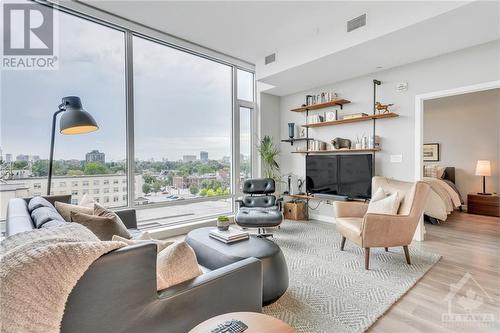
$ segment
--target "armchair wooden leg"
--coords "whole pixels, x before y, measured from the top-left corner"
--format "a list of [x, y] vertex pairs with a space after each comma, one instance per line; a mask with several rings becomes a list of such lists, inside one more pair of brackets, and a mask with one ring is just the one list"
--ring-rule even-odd
[[408, 246], [403, 246], [404, 251], [406, 259], [407, 264], [411, 265], [411, 262], [409, 252]]
[[388, 247], [385, 247], [385, 252], [388, 252]]
[[365, 248], [365, 270], [369, 270], [369, 262], [370, 252], [370, 248]]
[[346, 238], [344, 237], [342, 237], [340, 249], [342, 251], [344, 250], [345, 242], [346, 242]]

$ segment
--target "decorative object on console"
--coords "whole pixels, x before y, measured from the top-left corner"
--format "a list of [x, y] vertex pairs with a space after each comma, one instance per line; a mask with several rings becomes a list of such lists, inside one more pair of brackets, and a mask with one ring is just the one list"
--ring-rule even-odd
[[432, 162], [436, 162], [440, 160], [440, 144], [438, 143], [428, 143], [423, 145], [423, 161]]
[[300, 178], [298, 178], [297, 181], [297, 187], [298, 193], [296, 193], [300, 195], [303, 194], [305, 193], [302, 191], [304, 183], [304, 180]]
[[335, 149], [351, 149], [351, 147], [352, 143], [350, 139], [347, 139], [338, 137], [332, 140], [332, 145], [333, 145]]
[[293, 139], [295, 135], [294, 131], [295, 129], [295, 123], [288, 123], [288, 134], [290, 139]]
[[362, 141], [363, 137], [356, 136], [355, 147], [355, 149], [362, 149]]
[[389, 107], [393, 106], [395, 104], [381, 104], [380, 102], [376, 102], [375, 105], [375, 107], [378, 112], [378, 114], [383, 114], [390, 113]]
[[53, 159], [55, 136], [55, 130], [57, 115], [64, 112], [60, 120], [60, 133], [67, 135], [83, 134], [92, 132], [97, 130], [98, 126], [94, 118], [87, 112], [83, 108], [80, 98], [75, 96], [70, 96], [62, 98], [62, 103], [58, 106], [58, 110], [53, 114], [51, 136], [51, 140], [49, 161], [48, 178], [47, 195], [50, 195], [53, 164]]
[[222, 231], [225, 231], [229, 229], [230, 221], [228, 217], [224, 215], [221, 215], [217, 217], [217, 228]]
[[314, 140], [311, 145], [312, 147], [310, 148], [314, 151], [321, 151], [326, 150], [326, 142], [325, 142], [318, 140]]
[[485, 177], [487, 176], [491, 176], [491, 164], [489, 160], [478, 160], [476, 166], [476, 170], [475, 172], [476, 176], [482, 176], [483, 184], [482, 182], [483, 187], [483, 191], [478, 193], [478, 194], [483, 195], [491, 195], [491, 193], [486, 193], [485, 181]]

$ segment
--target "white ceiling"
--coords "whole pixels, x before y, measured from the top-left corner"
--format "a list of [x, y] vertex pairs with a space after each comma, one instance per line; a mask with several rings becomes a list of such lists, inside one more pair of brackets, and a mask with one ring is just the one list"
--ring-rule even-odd
[[[268, 91], [279, 96], [371, 72], [375, 66], [399, 65], [476, 44], [487, 38], [491, 38], [492, 33], [483, 34], [491, 25], [491, 17], [485, 23], [483, 18], [474, 15], [491, 14], [488, 10], [481, 12], [472, 12], [470, 17], [455, 16], [441, 28], [438, 21], [431, 24], [433, 29], [418, 25], [468, 6], [466, 2], [434, 1], [407, 1], [403, 2], [357, 1], [199, 1], [82, 1], [96, 7], [167, 33], [244, 60], [256, 64], [258, 80], [276, 86]], [[367, 26], [346, 36], [345, 21], [367, 12]], [[273, 52], [277, 53], [277, 62], [264, 67], [263, 57]], [[324, 66], [334, 66], [336, 75], [325, 75]], [[384, 56], [381, 50], [386, 50], [395, 45], [401, 46]], [[452, 37], [443, 45], [443, 39], [447, 33]], [[359, 54], [381, 55], [377, 57], [364, 57]], [[450, 22], [452, 29], [445, 27]]]

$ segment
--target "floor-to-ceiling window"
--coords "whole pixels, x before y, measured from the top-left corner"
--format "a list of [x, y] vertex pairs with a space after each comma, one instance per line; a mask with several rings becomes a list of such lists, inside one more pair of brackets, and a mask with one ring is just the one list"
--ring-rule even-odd
[[135, 187], [135, 204], [140, 205], [154, 205], [163, 207], [137, 211], [140, 222], [151, 224], [178, 222], [189, 219], [230, 213], [232, 205], [231, 192], [231, 173], [232, 85], [232, 67], [215, 61], [139, 37], [133, 37], [133, 50], [134, 102], [135, 173], [141, 177]]
[[69, 14], [58, 12], [59, 22], [58, 37], [59, 41], [58, 70], [2, 70], [1, 81], [1, 102], [0, 179], [2, 205], [0, 209], [4, 215], [8, 198], [14, 196], [26, 196], [45, 195], [47, 190], [47, 177], [52, 117], [64, 96], [80, 96], [84, 108], [97, 120], [99, 131], [83, 135], [59, 135], [59, 125], [56, 129], [54, 164], [51, 192], [56, 195], [71, 194], [73, 203], [78, 203], [85, 194], [108, 207], [127, 206], [126, 137], [125, 58], [124, 32]]
[[59, 69], [45, 71], [23, 70], [2, 71], [1, 94], [0, 186], [13, 195], [2, 195], [2, 215], [9, 197], [45, 195], [50, 137], [51, 119], [62, 97], [75, 95], [81, 98], [85, 109], [91, 113], [99, 124], [99, 131], [90, 134], [73, 136], [56, 135], [55, 163], [52, 194], [71, 194], [73, 203], [78, 203], [86, 193], [107, 207], [127, 206], [137, 208], [139, 221], [143, 227], [153, 227], [232, 213], [240, 182], [252, 175], [254, 100], [254, 74], [228, 61], [187, 50], [165, 42], [155, 33], [153, 38], [129, 29], [127, 25], [115, 24], [112, 15], [108, 22], [66, 10], [58, 11]]

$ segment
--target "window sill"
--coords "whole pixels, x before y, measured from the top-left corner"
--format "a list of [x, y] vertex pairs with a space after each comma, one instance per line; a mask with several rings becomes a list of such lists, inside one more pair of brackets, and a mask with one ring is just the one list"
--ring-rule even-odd
[[[181, 235], [184, 235], [191, 231], [195, 229], [206, 227], [215, 227], [217, 222], [217, 218], [212, 218], [189, 222], [179, 225], [163, 226], [161, 227], [145, 230], [150, 234], [152, 238], [159, 239], [164, 239]], [[230, 218], [232, 223], [234, 223], [234, 215], [227, 216]]]

